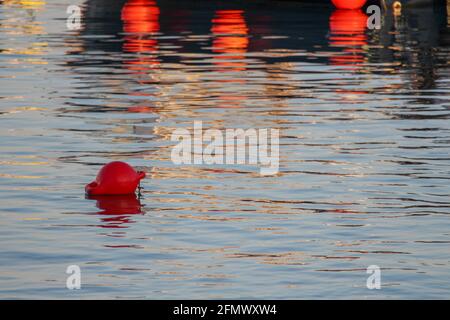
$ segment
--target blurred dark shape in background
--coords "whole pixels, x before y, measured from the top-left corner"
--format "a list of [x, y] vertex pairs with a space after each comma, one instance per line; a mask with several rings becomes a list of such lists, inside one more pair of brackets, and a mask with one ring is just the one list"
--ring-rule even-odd
[[[158, 35], [171, 36], [179, 36], [187, 33], [197, 35], [211, 35], [212, 52], [223, 52], [232, 51], [240, 57], [247, 52], [262, 52], [273, 49], [315, 51], [319, 48], [325, 48], [331, 52], [342, 52], [340, 56], [317, 56], [315, 62], [338, 65], [359, 66], [366, 61], [370, 63], [385, 63], [398, 62], [400, 68], [413, 70], [411, 82], [414, 88], [433, 88], [437, 74], [435, 65], [446, 64], [450, 39], [448, 16], [448, 6], [445, 0], [405, 1], [400, 14], [391, 9], [393, 1], [385, 1], [387, 9], [383, 10], [381, 30], [368, 30], [364, 22], [366, 15], [363, 11], [353, 10], [342, 12], [336, 9], [327, 1], [312, 2], [300, 1], [226, 1], [120, 0], [111, 2], [107, 0], [88, 0], [84, 9], [85, 26], [82, 35], [92, 35], [99, 34], [116, 36], [118, 41], [101, 42], [88, 38], [83, 39], [84, 50], [98, 50], [137, 53], [150, 53], [154, 56], [145, 56], [146, 60], [128, 61], [127, 65], [152, 64], [178, 62], [176, 55], [169, 56], [158, 56]], [[205, 44], [198, 41], [180, 41], [178, 52], [203, 53]], [[305, 56], [286, 57], [288, 62], [305, 61]], [[260, 60], [270, 64], [273, 60], [270, 56], [261, 55]], [[283, 61], [282, 57], [277, 57], [278, 62]], [[369, 0], [368, 4], [378, 2]], [[298, 23], [292, 25], [292, 20]]]

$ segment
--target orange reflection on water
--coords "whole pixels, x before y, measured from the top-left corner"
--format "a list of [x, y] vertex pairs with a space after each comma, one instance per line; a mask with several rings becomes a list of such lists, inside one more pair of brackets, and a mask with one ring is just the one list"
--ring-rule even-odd
[[347, 66], [357, 66], [365, 61], [363, 46], [367, 45], [367, 35], [365, 34], [367, 22], [367, 15], [360, 10], [335, 10], [329, 19], [330, 33], [330, 46], [342, 48], [343, 54], [335, 55], [329, 58], [332, 65]]
[[154, 0], [128, 0], [122, 9], [121, 18], [124, 24], [123, 29], [127, 35], [125, 36], [124, 51], [129, 52], [153, 52], [157, 50], [157, 46], [158, 44], [156, 39], [149, 39], [148, 36], [157, 32], [160, 30], [159, 18], [160, 12], [159, 8]]
[[222, 67], [226, 70], [240, 71], [245, 70], [246, 64], [243, 60], [247, 51], [249, 41], [247, 36], [248, 34], [248, 28], [243, 14], [243, 10], [217, 10], [215, 16], [212, 20], [213, 27], [211, 28], [214, 38], [212, 46], [213, 48], [213, 52], [226, 55], [218, 55], [213, 58], [216, 60], [215, 64]]
[[[158, 50], [158, 40], [151, 37], [160, 30], [159, 16], [161, 11], [154, 0], [128, 0], [122, 8], [121, 17], [123, 24], [123, 30], [126, 34], [124, 40], [123, 51], [137, 54], [135, 58], [123, 62], [126, 68], [137, 76], [137, 81], [142, 84], [153, 83], [155, 79], [151, 78], [154, 76], [150, 71], [158, 69], [160, 64], [156, 54]], [[129, 112], [150, 113], [154, 111], [152, 106], [139, 104], [139, 105], [127, 108]], [[129, 93], [132, 95], [151, 95], [143, 93]]]
[[[237, 78], [235, 73], [245, 71], [247, 64], [244, 59], [249, 45], [248, 34], [248, 28], [244, 16], [244, 10], [217, 10], [213, 19], [211, 31], [214, 37], [212, 45], [212, 51], [217, 54], [214, 57], [214, 64], [218, 67], [217, 72], [230, 73], [230, 76], [225, 76], [218, 81], [224, 83], [228, 86], [233, 86], [233, 82], [240, 86], [247, 81]], [[233, 108], [237, 108], [241, 107], [241, 101], [245, 101], [246, 97], [238, 94], [222, 95], [218, 98], [224, 102], [220, 107]]]
[[128, 108], [128, 112], [137, 113], [154, 113], [156, 110], [157, 109], [151, 106], [143, 105], [138, 105], [136, 106], [130, 107]]

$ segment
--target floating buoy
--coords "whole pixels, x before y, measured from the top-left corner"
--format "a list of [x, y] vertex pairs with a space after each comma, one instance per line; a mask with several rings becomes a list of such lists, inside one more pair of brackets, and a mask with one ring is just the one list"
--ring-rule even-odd
[[159, 32], [160, 28], [159, 18], [160, 14], [160, 10], [155, 1], [156, 0], [128, 0], [123, 7], [121, 14], [121, 19], [123, 22], [123, 30], [125, 34], [123, 47], [124, 51], [137, 53], [146, 52], [156, 52], [158, 47], [158, 40], [148, 36]]
[[332, 0], [332, 2], [336, 8], [341, 9], [360, 9], [364, 6], [367, 1], [368, 0]]
[[395, 1], [392, 6], [393, 7], [394, 15], [397, 16], [401, 15], [402, 5], [400, 1]]
[[101, 169], [94, 181], [86, 185], [85, 190], [88, 195], [119, 195], [135, 193], [141, 179], [145, 178], [145, 173], [143, 172], [135, 171], [131, 166], [126, 163], [118, 161], [114, 161], [107, 164]]

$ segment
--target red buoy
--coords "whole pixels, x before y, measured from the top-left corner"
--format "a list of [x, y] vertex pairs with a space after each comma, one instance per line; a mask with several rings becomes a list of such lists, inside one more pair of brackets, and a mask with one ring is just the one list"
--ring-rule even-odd
[[145, 177], [145, 172], [136, 172], [131, 166], [126, 163], [118, 161], [114, 161], [107, 164], [101, 169], [94, 181], [86, 185], [85, 190], [88, 195], [121, 195], [134, 193], [141, 179]]
[[332, 0], [332, 2], [336, 8], [341, 9], [360, 9], [364, 6], [367, 1], [368, 0]]

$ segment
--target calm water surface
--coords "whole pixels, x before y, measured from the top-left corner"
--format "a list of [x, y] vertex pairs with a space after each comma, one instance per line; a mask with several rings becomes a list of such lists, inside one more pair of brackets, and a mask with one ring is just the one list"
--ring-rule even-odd
[[[402, 14], [385, 13], [381, 30], [367, 30], [365, 13], [357, 11], [339, 12], [329, 6], [274, 2], [146, 1], [3, 0], [0, 6], [0, 298], [344, 298], [450, 298], [450, 64], [450, 30], [445, 6], [403, 10]], [[277, 176], [261, 177], [257, 165], [175, 166], [170, 159], [172, 131], [179, 127], [191, 128], [197, 119], [206, 128], [276, 128], [280, 130], [280, 172]], [[125, 161], [147, 172], [141, 200], [131, 197], [84, 199], [84, 185], [93, 179], [102, 164], [115, 160]], [[82, 269], [82, 290], [66, 290], [66, 267], [75, 263]], [[84, 9], [81, 30], [67, 30], [67, 5], [78, 4]], [[382, 290], [366, 289], [366, 268], [373, 264], [382, 268]]]

